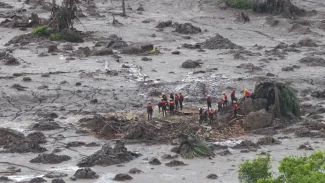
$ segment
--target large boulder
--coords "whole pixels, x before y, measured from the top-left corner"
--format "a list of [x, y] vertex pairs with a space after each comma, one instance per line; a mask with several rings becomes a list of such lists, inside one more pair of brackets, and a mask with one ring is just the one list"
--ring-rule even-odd
[[250, 112], [245, 118], [243, 124], [245, 129], [252, 130], [254, 130], [262, 128], [269, 127], [272, 125], [273, 117], [272, 113], [267, 112], [265, 109], [261, 109], [263, 110], [252, 112]]
[[194, 68], [201, 67], [202, 62], [198, 61], [190, 60], [186, 60], [186, 61], [182, 63], [181, 67], [184, 68]]

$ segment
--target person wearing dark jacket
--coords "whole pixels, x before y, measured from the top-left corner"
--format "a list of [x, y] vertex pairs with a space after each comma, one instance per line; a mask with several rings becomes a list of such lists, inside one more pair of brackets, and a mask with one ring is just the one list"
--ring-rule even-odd
[[149, 104], [147, 106], [147, 111], [148, 121], [151, 120], [152, 120], [153, 108], [151, 104], [151, 102], [149, 102]]
[[210, 95], [209, 94], [207, 98], [207, 102], [208, 110], [213, 106], [211, 104], [212, 100]]
[[179, 97], [177, 93], [175, 93], [175, 107], [176, 111], [178, 111], [179, 101]]
[[184, 109], [183, 108], [183, 102], [184, 98], [181, 92], [179, 92], [179, 96], [180, 110]]

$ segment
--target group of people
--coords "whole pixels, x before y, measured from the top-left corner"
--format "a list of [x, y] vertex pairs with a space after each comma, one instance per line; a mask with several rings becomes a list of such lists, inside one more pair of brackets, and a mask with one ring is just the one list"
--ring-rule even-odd
[[[171, 115], [175, 115], [175, 109], [177, 112], [180, 108], [181, 111], [183, 108], [183, 102], [184, 98], [181, 92], [177, 93], [170, 93], [169, 98], [170, 98], [168, 102], [168, 98], [165, 93], [162, 93], [161, 101], [159, 101], [157, 105], [158, 105], [159, 112], [162, 112], [164, 118], [165, 117], [167, 116], [167, 109], [169, 109], [169, 114]], [[150, 101], [147, 107], [147, 114], [148, 120], [152, 120], [153, 111], [153, 107]]]

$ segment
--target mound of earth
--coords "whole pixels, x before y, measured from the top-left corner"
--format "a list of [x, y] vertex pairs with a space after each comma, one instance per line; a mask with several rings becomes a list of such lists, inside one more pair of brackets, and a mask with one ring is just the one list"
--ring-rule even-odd
[[185, 24], [181, 24], [177, 25], [175, 31], [182, 34], [194, 34], [201, 33], [201, 29], [198, 27], [194, 26], [190, 23], [183, 23]]
[[20, 35], [14, 37], [5, 44], [5, 46], [8, 46], [12, 44], [30, 43], [35, 42], [41, 42], [43, 40], [47, 39], [47, 38], [40, 36], [41, 37], [35, 36], [31, 33], [28, 34], [24, 34]]
[[131, 152], [126, 149], [123, 142], [119, 141], [117, 141], [113, 149], [108, 143], [102, 146], [102, 149], [96, 152], [92, 155], [85, 158], [80, 162], [79, 161], [78, 166], [83, 167], [90, 167], [95, 165], [106, 166], [125, 163], [129, 162], [134, 159]]
[[4, 146], [9, 144], [15, 142], [25, 139], [25, 137], [23, 133], [13, 130], [9, 128], [0, 128], [0, 146]]
[[149, 164], [154, 165], [159, 165], [162, 163], [156, 158], [152, 158], [149, 162]]
[[159, 22], [157, 26], [155, 27], [158, 28], [163, 28], [168, 27], [172, 27], [173, 23], [172, 20], [168, 20], [168, 21]]
[[243, 47], [237, 45], [231, 42], [229, 39], [225, 38], [218, 34], [216, 34], [216, 36], [206, 40], [203, 44], [202, 42], [203, 47], [209, 49], [243, 49]]
[[74, 177], [78, 179], [97, 179], [99, 177], [94, 171], [89, 168], [81, 168], [83, 169], [79, 169], [75, 172]]
[[34, 131], [35, 130], [43, 131], [54, 130], [59, 129], [61, 128], [58, 123], [54, 122], [47, 121], [49, 122], [43, 122], [37, 123], [32, 127]]
[[7, 149], [3, 152], [12, 153], [31, 153], [29, 152], [36, 153], [41, 153], [47, 151], [47, 149], [43, 147], [42, 147], [36, 142], [29, 140], [25, 140], [27, 139], [23, 140], [22, 140], [11, 143], [5, 146], [4, 145], [4, 149]]
[[52, 164], [56, 164], [61, 163], [61, 162], [70, 160], [71, 158], [70, 156], [64, 155], [49, 154], [43, 153], [44, 154], [40, 154], [35, 158], [31, 160], [30, 159], [30, 163], [35, 163]]
[[41, 132], [34, 132], [29, 134], [25, 137], [28, 139], [37, 143], [45, 143], [47, 142], [46, 139], [45, 135]]
[[317, 47], [318, 46], [315, 41], [314, 42], [311, 38], [307, 37], [308, 38], [305, 38], [299, 41], [298, 44], [298, 45], [308, 47]]
[[256, 144], [259, 145], [268, 145], [281, 144], [281, 141], [280, 141], [276, 139], [271, 136], [265, 136], [267, 137], [260, 138]]
[[198, 61], [190, 60], [186, 60], [186, 61], [182, 63], [181, 67], [184, 68], [194, 68], [201, 67], [202, 62]]
[[184, 162], [176, 160], [173, 160], [168, 163], [165, 163], [166, 166], [171, 167], [181, 166], [185, 166], [188, 165], [184, 163]]
[[300, 63], [303, 63], [307, 65], [307, 66], [316, 67], [318, 66], [325, 67], [325, 60], [323, 58], [319, 57], [311, 56], [307, 56], [309, 57], [305, 57], [299, 60]]
[[305, 28], [305, 27], [299, 24], [294, 24], [289, 30], [288, 28], [288, 32], [293, 32], [299, 34], [311, 34], [312, 32], [309, 28]]

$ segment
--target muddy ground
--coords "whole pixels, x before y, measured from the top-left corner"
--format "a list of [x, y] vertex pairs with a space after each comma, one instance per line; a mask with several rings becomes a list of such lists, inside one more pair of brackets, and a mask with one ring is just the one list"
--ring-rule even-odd
[[[1, 127], [9, 127], [26, 135], [38, 130], [32, 127], [39, 122], [56, 121], [61, 128], [48, 131], [39, 128], [45, 135], [47, 142], [39, 145], [47, 149], [45, 153], [49, 154], [55, 149], [62, 149], [56, 154], [69, 156], [72, 158], [57, 164], [37, 164], [28, 162], [42, 153], [2, 153], [0, 159], [0, 175], [6, 176], [16, 182], [29, 180], [36, 177], [40, 177], [53, 170], [68, 175], [62, 178], [66, 182], [73, 182], [69, 178], [73, 176], [81, 159], [97, 151], [107, 142], [113, 146], [116, 142], [100, 139], [88, 134], [80, 134], [79, 119], [97, 114], [123, 113], [129, 118], [142, 117], [148, 100], [156, 103], [161, 92], [182, 91], [185, 97], [185, 108], [196, 108], [204, 103], [206, 95], [211, 94], [215, 102], [223, 91], [229, 92], [232, 88], [236, 88], [238, 96], [242, 95], [243, 86], [252, 91], [256, 82], [272, 78], [288, 83], [296, 90], [302, 103], [303, 117], [309, 118], [313, 117], [320, 125], [323, 120], [325, 63], [324, 58], [325, 4], [322, 0], [304, 1], [292, 1], [296, 5], [309, 11], [316, 10], [314, 14], [302, 17], [284, 18], [280, 15], [258, 14], [248, 11], [251, 21], [247, 23], [237, 21], [238, 10], [218, 8], [218, 1], [211, 0], [153, 1], [126, 0], [127, 10], [127, 17], [114, 16], [122, 25], [112, 25], [112, 14], [121, 12], [119, 0], [108, 1], [94, 0], [96, 8], [88, 11], [86, 3], [79, 5], [86, 17], [81, 17], [79, 22], [74, 23], [77, 29], [89, 33], [84, 43], [72, 44], [72, 50], [67, 49], [67, 43], [42, 40], [35, 42], [19, 42], [15, 44], [6, 44], [15, 36], [31, 32], [32, 28], [21, 30], [17, 28], [0, 27], [0, 49], [12, 51], [12, 55], [18, 59], [20, 65], [0, 65], [0, 76], [1, 90], [0, 107]], [[131, 182], [197, 182], [202, 180], [216, 182], [205, 178], [212, 173], [219, 175], [217, 181], [228, 183], [238, 183], [236, 171], [239, 163], [245, 159], [253, 158], [261, 152], [270, 152], [275, 164], [285, 155], [300, 155], [311, 152], [309, 146], [316, 150], [325, 148], [322, 135], [306, 133], [293, 133], [301, 124], [279, 131], [275, 138], [289, 136], [280, 140], [282, 144], [264, 145], [255, 152], [228, 147], [232, 155], [222, 156], [218, 154], [212, 159], [180, 160], [188, 166], [172, 167], [164, 166], [171, 160], [162, 160], [160, 156], [171, 153], [172, 145], [151, 145], [139, 144], [125, 145], [130, 152], [138, 152], [144, 155], [120, 166], [112, 165], [107, 167], [97, 166], [91, 167], [100, 177], [93, 180], [76, 180], [80, 182], [112, 182], [116, 173], [127, 173], [132, 168], [138, 168], [144, 172], [136, 175], [130, 174], [133, 178]], [[70, 55], [80, 47], [88, 47], [92, 50], [95, 45], [106, 45], [114, 33], [129, 45], [133, 43], [150, 44], [159, 49], [162, 54], [154, 55], [139, 54], [135, 55], [121, 54], [119, 48], [113, 49], [114, 55], [81, 57], [80, 55]], [[48, 18], [51, 13], [42, 6], [36, 6], [32, 3], [26, 4], [20, 1], [2, 0], [2, 2], [12, 6], [0, 6], [0, 21], [13, 14], [28, 15], [33, 12], [44, 18]], [[190, 23], [202, 30], [199, 34], [183, 34], [175, 31], [175, 27], [156, 28], [159, 22], [170, 20], [180, 23]], [[182, 63], [188, 59], [198, 61], [199, 68], [182, 68]], [[249, 133], [231, 140], [250, 139], [255, 142], [262, 136]], [[96, 142], [99, 146], [89, 147], [76, 143], [66, 145], [74, 141], [80, 141], [85, 143]], [[156, 157], [163, 163], [158, 166], [147, 164], [151, 157]], [[57, 44], [58, 49], [48, 54], [47, 46]], [[110, 70], [116, 70], [118, 75], [107, 73], [104, 66], [108, 64]], [[167, 120], [176, 121], [189, 119], [178, 116]], [[220, 34], [219, 41], [205, 41]], [[155, 108], [154, 118], [161, 119], [160, 115]], [[297, 150], [300, 145], [308, 142], [305, 149]], [[224, 139], [213, 139], [210, 143], [226, 141]], [[13, 173], [11, 165], [22, 171]], [[319, 131], [322, 127], [315, 128], [307, 125], [309, 129]], [[145, 11], [138, 11], [139, 3]], [[171, 53], [179, 50], [179, 54]], [[216, 150], [217, 154], [224, 150]], [[196, 43], [202, 43], [199, 48]], [[45, 178], [50, 182], [52, 178]]]

